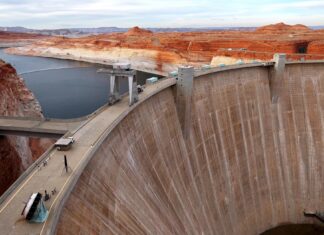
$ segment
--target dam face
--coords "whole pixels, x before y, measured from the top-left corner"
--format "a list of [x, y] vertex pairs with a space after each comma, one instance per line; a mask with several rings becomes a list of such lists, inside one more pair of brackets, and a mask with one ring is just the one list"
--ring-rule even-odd
[[200, 76], [194, 79], [191, 103], [191, 118], [189, 135], [184, 139], [175, 103], [176, 91], [174, 87], [170, 87], [146, 100], [121, 121], [111, 132], [95, 153], [74, 187], [61, 212], [56, 229], [57, 234], [245, 234], [259, 234], [280, 224], [289, 223], [314, 223], [312, 219], [303, 216], [303, 209], [308, 208], [320, 211], [324, 210], [323, 198], [324, 120], [324, 68], [323, 64], [305, 63], [301, 64], [287, 64], [280, 80], [273, 81], [274, 67], [260, 66], [221, 71]]

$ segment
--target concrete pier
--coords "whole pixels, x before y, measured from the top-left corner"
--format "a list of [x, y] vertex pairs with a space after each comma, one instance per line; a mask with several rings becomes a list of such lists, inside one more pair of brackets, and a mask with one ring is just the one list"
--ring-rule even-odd
[[113, 69], [102, 69], [98, 70], [98, 72], [105, 73], [109, 75], [110, 77], [110, 92], [108, 100], [109, 104], [112, 105], [117, 102], [121, 99], [120, 86], [120, 80], [126, 78], [128, 79], [129, 103], [130, 106], [137, 102], [138, 100], [137, 82], [136, 75], [136, 71], [132, 69], [131, 70], [131, 65], [127, 63], [117, 63], [113, 64]]
[[194, 68], [190, 66], [182, 66], [184, 67], [179, 67], [178, 72], [178, 77], [176, 87], [176, 103], [177, 111], [182, 131], [185, 138], [187, 138], [189, 135], [191, 120], [192, 94], [193, 84], [194, 72]]
[[286, 54], [275, 54], [273, 59], [274, 63], [275, 63], [272, 72], [271, 70], [270, 81], [270, 90], [271, 98], [273, 103], [277, 103], [278, 100], [280, 95], [280, 92], [283, 88], [284, 80], [283, 82], [285, 69], [286, 59]]

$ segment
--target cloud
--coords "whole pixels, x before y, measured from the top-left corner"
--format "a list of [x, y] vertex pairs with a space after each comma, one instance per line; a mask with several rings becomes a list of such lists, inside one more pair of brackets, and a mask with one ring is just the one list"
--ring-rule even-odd
[[290, 9], [295, 8], [299, 8], [303, 9], [308, 8], [315, 8], [324, 7], [324, 1], [320, 0], [322, 1], [315, 0], [317, 1], [304, 1], [286, 2], [285, 4], [285, 2], [274, 4], [273, 4], [266, 6], [273, 9], [277, 9], [288, 8]]
[[[43, 1], [35, 0], [1, 0], [0, 5], [0, 24], [7, 26], [13, 26], [20, 25], [28, 27], [41, 28], [58, 28], [63, 26], [72, 27], [90, 27], [109, 26], [130, 27], [136, 25], [147, 27], [165, 27], [220, 26], [252, 26], [283, 21], [290, 23], [301, 23], [301, 16], [303, 16], [303, 21], [315, 25], [322, 22], [323, 17], [319, 17], [317, 21], [312, 15], [320, 15], [319, 11], [324, 9], [324, 1], [319, 1], [313, 0], [309, 1], [301, 0], [297, 1], [287, 0], [265, 0], [261, 2], [258, 0], [247, 0], [243, 1], [239, 0], [226, 1], [204, 0], [166, 0], [162, 1], [142, 0], [50, 0]], [[307, 15], [304, 13], [307, 9]]]

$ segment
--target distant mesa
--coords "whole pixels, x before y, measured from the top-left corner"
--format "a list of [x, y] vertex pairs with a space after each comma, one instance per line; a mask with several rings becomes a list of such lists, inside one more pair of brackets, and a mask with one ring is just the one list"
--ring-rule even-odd
[[282, 23], [272, 24], [260, 27], [256, 29], [256, 32], [273, 32], [280, 31], [278, 32], [289, 31], [308, 31], [312, 30], [310, 28], [306, 26], [301, 24], [291, 25], [286, 24], [281, 22]]
[[139, 36], [144, 35], [153, 34], [153, 32], [149, 30], [140, 28], [137, 26], [134, 27], [128, 30], [125, 34], [125, 35], [132, 36]]

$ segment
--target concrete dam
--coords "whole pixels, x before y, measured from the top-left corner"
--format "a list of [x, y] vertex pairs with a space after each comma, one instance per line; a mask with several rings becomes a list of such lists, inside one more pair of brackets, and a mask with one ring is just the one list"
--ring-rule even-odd
[[[144, 99], [140, 97], [140, 102], [115, 122], [113, 126], [103, 130], [102, 138], [92, 146], [93, 150], [82, 167], [73, 176], [69, 187], [61, 190], [45, 225], [15, 224], [31, 231], [36, 231], [41, 234], [216, 234], [220, 235], [243, 234], [259, 234], [278, 225], [288, 223], [317, 223], [315, 219], [305, 217], [303, 212], [306, 208], [323, 212], [324, 141], [324, 64], [316, 61], [302, 62], [283, 62], [284, 58], [278, 57], [276, 63], [272, 63], [229, 66], [195, 72], [194, 79], [179, 82], [182, 78], [188, 79], [188, 69], [184, 69], [184, 74], [179, 73], [178, 82], [169, 82]], [[8, 209], [13, 200], [6, 203]], [[13, 234], [17, 234], [17, 230], [10, 230]]]

